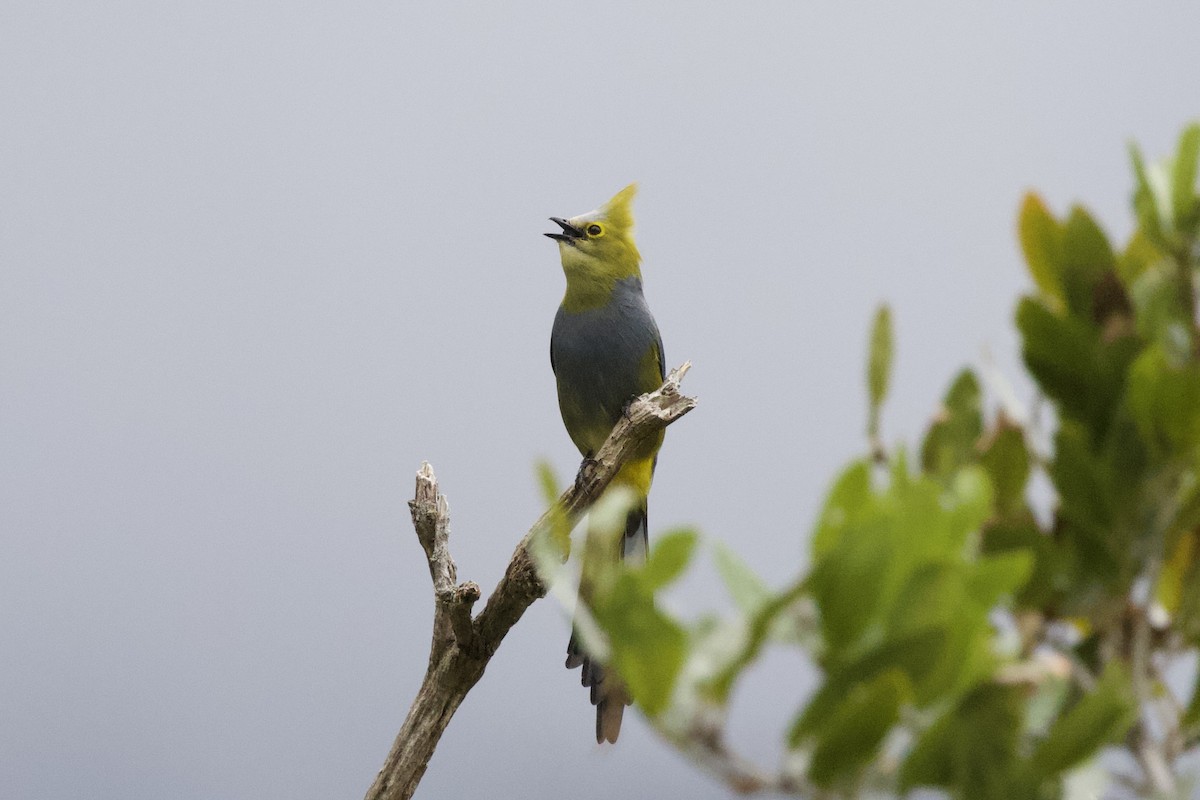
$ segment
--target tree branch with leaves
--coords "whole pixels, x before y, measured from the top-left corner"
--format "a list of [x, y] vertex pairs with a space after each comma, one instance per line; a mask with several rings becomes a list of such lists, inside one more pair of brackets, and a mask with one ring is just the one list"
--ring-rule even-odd
[[595, 457], [584, 462], [573, 485], [563, 492], [520, 541], [501, 580], [478, 615], [472, 618], [472, 607], [482, 594], [474, 582], [457, 583], [457, 571], [449, 549], [450, 530], [449, 503], [439, 489], [432, 467], [426, 462], [417, 474], [415, 496], [410, 505], [413, 525], [429, 565], [434, 591], [434, 618], [429, 663], [423, 682], [381, 770], [365, 796], [370, 800], [406, 800], [414, 794], [441, 736], [463, 699], [481, 678], [488, 662], [507, 634], [533, 602], [544, 596], [548, 588], [536, 568], [534, 552], [542, 540], [551, 539], [590, 508], [642, 442], [694, 409], [696, 400], [680, 393], [680, 382], [691, 366], [686, 364], [672, 371], [658, 391], [636, 398]]
[[[873, 323], [868, 368], [868, 453], [836, 478], [811, 534], [811, 569], [781, 590], [770, 590], [728, 551], [718, 550], [718, 565], [739, 611], [734, 616], [656, 620], [684, 649], [653, 661], [654, 647], [639, 645], [637, 607], [627, 616], [597, 615], [618, 664], [622, 650], [643, 647], [641, 672], [656, 675], [654, 685], [632, 683], [639, 705], [662, 736], [740, 792], [764, 790], [824, 798], [901, 795], [917, 787], [937, 787], [958, 798], [1093, 798], [1119, 788], [1143, 797], [1192, 798], [1196, 780], [1181, 773], [1182, 756], [1200, 747], [1200, 686], [1181, 696], [1163, 679], [1167, 667], [1200, 652], [1200, 342], [1194, 285], [1200, 264], [1199, 125], [1185, 130], [1174, 158], [1150, 167], [1133, 147], [1137, 229], [1125, 248], [1116, 250], [1088, 212], [1078, 205], [1059, 219], [1032, 193], [1020, 208], [1018, 231], [1035, 290], [1018, 303], [1016, 318], [1026, 367], [1053, 413], [1048, 428], [1026, 415], [1001, 377], [990, 376], [999, 406], [989, 413], [979, 375], [966, 369], [953, 381], [918, 450], [885, 446], [881, 432], [893, 347], [889, 310], [883, 307]], [[733, 687], [766, 646], [798, 647], [815, 664], [823, 679], [813, 695], [794, 699], [798, 712], [783, 737], [785, 756], [777, 769], [752, 767], [725, 742], [723, 730]], [[612, 584], [654, 593], [667, 583], [630, 567]], [[1054, 490], [1037, 514], [1028, 487], [1039, 473]], [[1124, 750], [1138, 769], [1124, 774], [1104, 749]], [[688, 557], [678, 559], [672, 575], [685, 571]]]
[[[868, 367], [867, 452], [834, 480], [810, 536], [811, 567], [781, 588], [768, 587], [732, 551], [715, 544], [715, 563], [733, 601], [734, 612], [680, 620], [657, 599], [693, 562], [701, 538], [691, 529], [658, 535], [645, 563], [615, 565], [592, 577], [586, 605], [579, 610], [589, 649], [619, 673], [646, 719], [660, 737], [739, 793], [772, 792], [821, 799], [896, 796], [930, 786], [962, 800], [1078, 800], [1114, 795], [1182, 799], [1195, 796], [1196, 778], [1183, 773], [1184, 757], [1200, 750], [1200, 678], [1189, 689], [1164, 679], [1170, 668], [1200, 654], [1200, 328], [1197, 324], [1196, 272], [1200, 267], [1200, 124], [1186, 128], [1173, 158], [1151, 165], [1132, 147], [1136, 231], [1119, 249], [1080, 205], [1059, 218], [1034, 194], [1027, 195], [1018, 214], [1019, 238], [1034, 288], [1015, 308], [1024, 361], [1047, 413], [1027, 414], [1001, 375], [964, 370], [952, 381], [918, 448], [886, 444], [882, 430], [894, 342], [889, 309], [883, 307], [873, 322]], [[452, 564], [439, 556], [437, 521], [422, 532], [438, 598], [428, 683], [458, 701], [478, 678], [487, 657], [526, 606], [553, 585], [573, 598], [572, 573], [562, 565], [573, 519], [603, 489], [603, 479], [585, 491], [578, 481], [538, 524], [554, 532], [535, 548], [527, 535], [486, 610], [471, 620], [477, 587], [457, 584]], [[793, 698], [795, 718], [780, 734], [784, 756], [775, 767], [739, 752], [724, 734], [732, 698], [747, 669], [770, 647], [798, 649], [815, 665], [821, 680], [812, 694]], [[408, 796], [385, 793], [407, 733], [403, 731], [370, 797]], [[440, 733], [454, 707], [417, 706], [412, 710]], [[1035, 476], [1051, 490], [1030, 498]]]

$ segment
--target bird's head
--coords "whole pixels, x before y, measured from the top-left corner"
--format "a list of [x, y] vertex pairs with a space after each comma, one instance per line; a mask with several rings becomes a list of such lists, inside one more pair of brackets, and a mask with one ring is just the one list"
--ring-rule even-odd
[[639, 275], [640, 257], [633, 236], [634, 223], [631, 206], [637, 190], [637, 183], [632, 183], [619, 192], [599, 209], [567, 219], [555, 217], [549, 218], [561, 228], [561, 232], [544, 234], [558, 242], [563, 266], [569, 283], [578, 277], [584, 280], [613, 279]]

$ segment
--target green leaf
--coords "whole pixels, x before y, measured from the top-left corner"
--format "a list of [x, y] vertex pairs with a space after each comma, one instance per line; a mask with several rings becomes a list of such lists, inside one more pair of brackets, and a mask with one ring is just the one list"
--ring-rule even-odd
[[967, 535], [976, 531], [990, 515], [994, 496], [992, 485], [985, 470], [977, 466], [968, 466], [959, 470], [954, 476], [951, 482], [950, 491], [952, 502], [946, 509], [946, 518], [951, 527], [958, 529], [961, 533], [955, 535], [955, 545], [965, 541]]
[[1145, 351], [1134, 363], [1130, 371], [1128, 394], [1129, 407], [1143, 439], [1152, 452], [1164, 454], [1181, 454], [1200, 444], [1200, 365], [1190, 363], [1178, 368], [1171, 366], [1162, 346], [1153, 346]]
[[1066, 265], [1087, 270], [1094, 275], [1098, 275], [1110, 269], [1115, 269], [1116, 261], [1113, 249], [1102, 229], [1085, 208], [1073, 205], [1063, 228], [1063, 257]]
[[865, 459], [851, 463], [839, 476], [830, 490], [813, 535], [811, 547], [814, 558], [818, 558], [835, 546], [845, 530], [869, 504], [871, 493], [871, 466]]
[[1056, 540], [1041, 532], [1031, 515], [1026, 515], [991, 521], [985, 528], [982, 540], [982, 552], [986, 555], [1027, 552], [1033, 555], [1032, 574], [1017, 595], [1017, 606], [1042, 608], [1073, 583], [1072, 576], [1073, 561]]
[[858, 683], [872, 679], [882, 672], [893, 669], [903, 672], [915, 688], [937, 669], [945, 653], [948, 636], [945, 630], [930, 627], [896, 637], [868, 650], [865, 654], [847, 663], [830, 665], [825, 681], [810, 700], [803, 712], [793, 724], [788, 740], [794, 746], [805, 738], [819, 734], [846, 694]]
[[593, 612], [598, 622], [608, 634], [613, 663], [635, 699], [648, 715], [653, 716], [665, 709], [686, 658], [687, 635], [684, 629], [673, 619], [657, 608], [652, 594], [647, 591], [632, 571], [618, 574], [610, 590], [596, 597], [593, 602]]
[[897, 599], [887, 624], [889, 636], [899, 636], [909, 631], [940, 630], [944, 635], [940, 658], [924, 673], [912, 676], [918, 704], [925, 705], [943, 697], [950, 697], [973, 682], [986, 676], [993, 661], [987, 618], [988, 607], [973, 601], [967, 591], [963, 567], [944, 564], [928, 564], [915, 571]]
[[881, 742], [898, 720], [900, 708], [910, 695], [909, 684], [904, 674], [898, 670], [887, 670], [868, 681], [855, 686], [848, 694], [822, 730], [813, 754], [808, 773], [810, 779], [819, 786], [829, 787], [850, 777], [872, 759]]
[[982, 433], [983, 426], [981, 393], [979, 383], [973, 371], [966, 369], [958, 374], [945, 396], [941, 407], [924, 439], [921, 455], [922, 467], [927, 473], [945, 477], [961, 466], [974, 462], [977, 456], [975, 446]]
[[539, 485], [544, 502], [548, 505], [556, 503], [560, 495], [557, 479], [552, 467], [547, 460], [542, 460], [537, 463], [536, 468]]
[[1162, 260], [1165, 256], [1163, 252], [1149, 237], [1144, 230], [1138, 228], [1132, 235], [1125, 249], [1118, 259], [1117, 270], [1121, 280], [1125, 286], [1132, 287], [1139, 276], [1153, 264]]
[[1174, 547], [1171, 560], [1165, 567], [1163, 579], [1168, 580], [1166, 570], [1173, 570], [1178, 577], [1177, 593], [1174, 599], [1174, 606], [1167, 606], [1175, 619], [1177, 631], [1193, 646], [1200, 645], [1200, 531], [1193, 529], [1180, 536]]
[[1196, 579], [1195, 572], [1200, 559], [1200, 532], [1189, 530], [1181, 534], [1171, 550], [1169, 556], [1164, 562], [1155, 591], [1155, 598], [1173, 618], [1179, 611], [1189, 584]]
[[986, 440], [980, 460], [990, 479], [994, 490], [996, 510], [1003, 514], [1015, 513], [1025, 506], [1025, 489], [1030, 472], [1030, 459], [1022, 428], [1008, 421], [1002, 416]]
[[989, 609], [998, 602], [1001, 597], [1013, 594], [1028, 581], [1033, 572], [1034, 562], [1033, 554], [1029, 551], [1017, 550], [994, 556], [982, 558], [973, 565], [967, 579], [967, 591], [976, 602]]
[[1160, 203], [1141, 152], [1135, 143], [1130, 143], [1129, 147], [1131, 160], [1135, 176], [1135, 189], [1133, 197], [1133, 205], [1141, 228], [1150, 240], [1160, 247], [1166, 244], [1163, 227], [1163, 219], [1160, 213]]
[[900, 788], [906, 792], [918, 786], [937, 786], [955, 790], [955, 796], [980, 800], [1009, 800], [1034, 796], [1016, 776], [1014, 767], [1022, 721], [1021, 688], [986, 683], [966, 695], [918, 738], [900, 769]]
[[[810, 572], [809, 580], [814, 597], [819, 607], [822, 632], [828, 645], [835, 649], [851, 646], [871, 623], [874, 616], [887, 600], [886, 594], [892, 586], [888, 577], [898, 562], [892, 558], [893, 551], [888, 541], [881, 537], [880, 523], [870, 527], [858, 527], [855, 534], [843, 537], [834, 550], [823, 555]], [[875, 587], [873, 592], [863, 592], [865, 586]]]
[[1194, 236], [1196, 226], [1200, 219], [1200, 203], [1196, 196], [1196, 187], [1198, 167], [1200, 163], [1200, 123], [1194, 123], [1185, 129], [1181, 136], [1172, 171], [1172, 185], [1171, 189], [1174, 223], [1176, 230]]
[[808, 583], [818, 608], [822, 632], [831, 653], [854, 652], [859, 640], [886, 617], [912, 573], [926, 564], [962, 560], [968, 540], [990, 513], [992, 498], [990, 484], [982, 468], [964, 468], [947, 477], [948, 487], [930, 478], [908, 475], [902, 454], [898, 452], [892, 463], [891, 480], [886, 490], [875, 494], [862, 484], [868, 478], [856, 469], [846, 472], [832, 494], [859, 496], [857, 506], [830, 513], [839, 506], [829, 502], [814, 544], [814, 563]]
[[1190, 324], [1190, 311], [1181, 301], [1178, 278], [1174, 266], [1170, 261], [1159, 260], [1146, 267], [1132, 285], [1130, 293], [1136, 312], [1135, 320], [1138, 333], [1149, 341], [1159, 343], [1172, 357], [1172, 362], [1181, 363], [1190, 357], [1190, 338], [1186, 330]]
[[1037, 778], [1049, 778], [1082, 762], [1092, 755], [1098, 748], [1123, 736], [1136, 717], [1136, 704], [1133, 698], [1128, 673], [1116, 662], [1112, 662], [1095, 687], [1053, 724], [1047, 736], [1033, 752], [1031, 767]]
[[682, 528], [667, 533], [659, 537], [651, 549], [645, 564], [636, 569], [648, 590], [653, 591], [668, 585], [679, 577], [692, 559], [698, 539], [698, 534], [694, 529]]
[[1064, 298], [1061, 272], [1063, 261], [1063, 229], [1053, 217], [1040, 197], [1033, 193], [1028, 193], [1024, 199], [1019, 213], [1018, 230], [1021, 244], [1031, 276], [1043, 296], [1054, 306], [1060, 306]]
[[[645, 563], [639, 566], [613, 567], [605, 580], [593, 579], [592, 612], [597, 622], [608, 635], [612, 663], [635, 699], [648, 715], [654, 716], [666, 707], [686, 659], [687, 633], [681, 625], [657, 606], [654, 592], [675, 580], [687, 566], [695, 551], [698, 535], [693, 529], [678, 529], [661, 536], [649, 553]], [[626, 504], [622, 498], [614, 498], [615, 510], [623, 515]], [[594, 560], [603, 560], [602, 556], [594, 554]]]
[[1072, 314], [1095, 321], [1095, 297], [1097, 288], [1103, 275], [1115, 269], [1116, 263], [1112, 248], [1102, 230], [1086, 210], [1076, 205], [1071, 211], [1062, 230], [1061, 276], [1068, 307]]
[[952, 695], [988, 675], [994, 660], [988, 614], [1000, 595], [1011, 590], [1012, 583], [1028, 574], [1004, 573], [1004, 568], [1014, 569], [1017, 565], [993, 564], [991, 558], [974, 564], [945, 562], [926, 564], [912, 572], [893, 605], [885, 626], [889, 638], [933, 628], [944, 632], [943, 650], [939, 662], [923, 675], [912, 675], [917, 699], [922, 704]]
[[1063, 415], [1083, 422], [1099, 437], [1103, 434], [1122, 391], [1125, 370], [1140, 346], [1134, 337], [1122, 337], [1108, 344], [1101, 342], [1099, 328], [1087, 320], [1072, 316], [1058, 316], [1041, 304], [1029, 298], [1023, 298], [1018, 305], [1017, 323], [1023, 337], [1023, 355], [1026, 365], [1045, 393], [1057, 402]]
[[893, 636], [939, 627], [949, 628], [966, 600], [960, 565], [941, 563], [926, 563], [911, 572], [904, 586], [899, 593], [886, 622], [886, 630]]
[[[977, 377], [972, 370], [964, 369], [956, 377], [944, 399], [944, 406], [953, 417], [961, 420], [962, 427], [969, 435], [977, 438], [982, 428], [981, 413], [981, 391]], [[974, 445], [974, 438], [969, 443]]]
[[1078, 414], [1088, 410], [1076, 397], [1092, 392], [1105, 382], [1099, 364], [1098, 344], [1093, 327], [1078, 319], [1059, 316], [1032, 299], [1023, 298], [1018, 305], [1017, 324], [1023, 336], [1023, 355], [1027, 366], [1043, 390], [1050, 396]]
[[745, 615], [751, 615], [756, 613], [772, 599], [772, 592], [736, 553], [720, 541], [714, 543], [714, 559], [718, 572], [738, 610]]
[[1114, 542], [1110, 541], [1115, 515], [1115, 494], [1113, 485], [1116, 480], [1111, 464], [1097, 457], [1091, 447], [1087, 430], [1081, 424], [1071, 421], [1061, 423], [1055, 442], [1055, 458], [1048, 469], [1060, 499], [1059, 518], [1075, 527], [1069, 532], [1087, 535], [1085, 546], [1093, 560], [1092, 567], [1098, 567], [1100, 555], [1111, 560]]
[[880, 409], [887, 395], [894, 348], [894, 342], [890, 308], [885, 304], [879, 307], [875, 315], [871, 330], [867, 377], [870, 407], [868, 427], [868, 435], [874, 439], [878, 436]]
[[542, 496], [549, 509], [548, 528], [551, 540], [558, 551], [559, 556], [565, 558], [570, 551], [570, 541], [571, 525], [567, 514], [559, 502], [560, 494], [559, 484], [553, 470], [548, 461], [540, 460], [535, 467]]

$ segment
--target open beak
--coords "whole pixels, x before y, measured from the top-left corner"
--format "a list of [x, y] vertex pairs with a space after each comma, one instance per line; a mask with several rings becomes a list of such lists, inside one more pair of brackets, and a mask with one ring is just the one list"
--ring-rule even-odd
[[576, 239], [580, 239], [585, 237], [584, 231], [574, 226], [562, 218], [551, 217], [550, 220], [562, 228], [562, 233], [547, 233], [543, 235], [561, 242], [571, 243]]

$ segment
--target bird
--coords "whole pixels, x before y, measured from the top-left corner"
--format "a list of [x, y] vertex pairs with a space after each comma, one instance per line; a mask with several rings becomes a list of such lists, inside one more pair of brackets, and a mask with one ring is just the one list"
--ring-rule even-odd
[[[662, 385], [665, 373], [662, 338], [643, 294], [640, 255], [634, 239], [632, 205], [638, 186], [632, 182], [596, 210], [569, 218], [549, 217], [562, 231], [544, 234], [557, 242], [566, 279], [566, 291], [554, 319], [549, 349], [562, 419], [569, 436], [584, 458], [593, 458], [633, 399]], [[663, 438], [662, 432], [644, 443], [613, 479], [611, 485], [631, 488], [635, 501], [627, 516], [623, 536], [614, 546], [613, 559], [644, 560], [648, 545], [647, 499]], [[633, 702], [628, 690], [618, 677], [584, 652], [573, 629], [567, 650], [566, 668], [582, 667], [581, 683], [590, 689], [591, 702], [596, 708], [596, 743], [616, 743], [625, 707]], [[581, 578], [581, 595], [586, 594], [586, 580]]]

